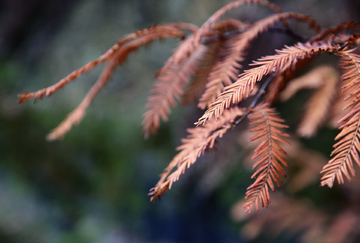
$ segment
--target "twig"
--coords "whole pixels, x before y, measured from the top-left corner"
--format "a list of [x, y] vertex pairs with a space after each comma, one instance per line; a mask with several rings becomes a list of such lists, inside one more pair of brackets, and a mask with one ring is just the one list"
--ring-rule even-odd
[[274, 75], [271, 75], [265, 80], [263, 84], [258, 91], [252, 102], [248, 108], [248, 109], [244, 114], [244, 115], [239, 118], [240, 119], [234, 121], [233, 126], [234, 127], [235, 127], [245, 119], [250, 112], [250, 109], [254, 108], [257, 104], [261, 97], [265, 92], [265, 90], [269, 84], [270, 84], [274, 77]]

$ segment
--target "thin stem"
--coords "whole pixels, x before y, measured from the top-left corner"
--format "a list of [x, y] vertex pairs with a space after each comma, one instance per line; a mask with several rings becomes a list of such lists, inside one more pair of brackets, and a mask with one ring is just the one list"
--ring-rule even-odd
[[235, 127], [245, 119], [250, 112], [250, 109], [254, 108], [257, 104], [259, 101], [261, 97], [265, 92], [266, 89], [273, 79], [274, 77], [274, 75], [270, 75], [264, 82], [257, 93], [252, 102], [248, 108], [248, 109], [244, 114], [244, 115], [239, 118], [240, 119], [234, 121], [233, 126], [234, 127]]

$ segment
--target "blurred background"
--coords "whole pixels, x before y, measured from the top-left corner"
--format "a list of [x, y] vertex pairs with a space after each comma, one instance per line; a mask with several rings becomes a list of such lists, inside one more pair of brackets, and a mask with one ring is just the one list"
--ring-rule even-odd
[[[244, 197], [247, 186], [251, 184], [249, 165], [243, 162], [250, 154], [246, 149], [246, 142], [230, 134], [218, 144], [218, 152], [207, 155], [187, 171], [161, 201], [153, 204], [149, 202], [148, 191], [156, 184], [159, 175], [176, 153], [175, 149], [186, 134], [186, 128], [192, 125], [202, 113], [194, 107], [176, 108], [170, 118], [170, 122], [162, 125], [158, 135], [144, 141], [141, 124], [147, 97], [154, 81], [154, 74], [163, 64], [176, 46], [176, 40], [166, 40], [134, 53], [122, 67], [118, 68], [107, 86], [98, 94], [80, 125], [75, 127], [61, 141], [49, 142], [45, 139], [47, 133], [57, 126], [81, 101], [101, 72], [102, 67], [98, 67], [57, 92], [50, 98], [18, 105], [16, 96], [23, 91], [35, 91], [53, 84], [74, 70], [97, 58], [114, 44], [122, 36], [157, 23], [176, 22], [190, 22], [199, 26], [218, 9], [231, 1], [219, 0], [44, 0], [0, 0], [0, 242], [16, 243], [21, 242], [47, 243], [92, 242], [114, 243], [119, 242], [167, 242], [171, 243], [198, 242], [290, 242], [303, 241], [304, 228], [297, 231], [279, 228], [277, 234], [271, 234], [266, 222], [259, 219], [264, 211], [280, 212], [285, 206], [278, 205], [274, 194], [274, 207], [251, 216], [242, 215], [236, 203]], [[346, 218], [338, 224], [348, 224], [352, 236], [357, 233], [356, 222], [360, 223], [359, 217], [351, 212], [360, 210], [355, 207], [347, 214], [336, 214], [350, 202], [359, 202], [350, 192], [359, 192], [359, 187], [349, 183], [348, 188], [319, 188], [320, 174], [316, 171], [303, 187], [278, 193], [278, 199], [284, 194], [290, 195], [289, 205], [298, 205], [299, 209], [309, 204], [312, 210], [296, 211], [304, 217], [306, 211], [318, 215], [320, 228], [327, 224], [330, 216]], [[312, 16], [325, 28], [350, 20], [359, 21], [360, 3], [355, 0], [341, 1], [300, 0], [290, 1], [279, 0], [274, 2], [287, 11], [295, 11]], [[307, 148], [319, 148], [314, 168], [320, 168], [329, 155], [336, 130], [324, 129], [320, 138], [293, 142], [304, 147], [304, 153], [310, 153]], [[243, 20], [257, 20], [271, 13], [262, 7], [251, 6], [233, 10], [231, 14]], [[299, 164], [288, 173], [296, 174], [303, 167]], [[274, 48], [281, 48], [284, 43], [273, 41]], [[289, 117], [290, 126], [296, 124], [296, 119]], [[268, 215], [270, 222], [278, 222]], [[222, 144], [223, 140], [236, 141]], [[267, 46], [260, 41], [259, 46]], [[288, 214], [295, 213], [289, 209]]]

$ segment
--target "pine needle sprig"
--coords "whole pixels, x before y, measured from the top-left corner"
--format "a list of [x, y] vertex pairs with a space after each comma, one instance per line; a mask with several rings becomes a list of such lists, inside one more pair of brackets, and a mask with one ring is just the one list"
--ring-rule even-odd
[[[206, 86], [203, 92], [199, 101], [198, 106], [201, 110], [207, 108], [208, 104], [212, 103], [215, 99], [223, 90], [224, 86], [232, 84], [232, 79], [236, 78], [235, 74], [231, 77], [232, 73], [227, 73], [226, 68], [224, 71], [223, 68], [224, 68], [222, 64], [232, 53], [234, 49], [234, 42], [237, 40], [238, 36], [234, 36], [225, 39], [221, 39], [221, 37], [225, 34], [235, 30], [240, 31], [247, 31], [244, 29], [250, 26], [238, 21], [231, 20], [231, 26], [227, 26], [226, 30], [221, 31], [219, 36], [220, 38], [220, 41], [218, 41], [218, 52], [213, 62], [208, 71], [205, 82]], [[229, 69], [239, 69], [242, 67], [237, 62], [244, 60], [240, 55], [237, 60], [233, 65], [233, 67], [229, 67]], [[230, 20], [226, 20], [225, 24], [226, 23]], [[224, 76], [224, 81], [221, 76]], [[220, 21], [217, 25], [221, 23]], [[230, 77], [227, 76], [230, 75]]]
[[160, 72], [163, 73], [167, 72], [168, 68], [174, 64], [184, 63], [182, 62], [189, 57], [194, 50], [196, 50], [201, 43], [200, 41], [201, 37], [205, 36], [214, 29], [216, 22], [219, 21], [220, 17], [228, 11], [241, 6], [250, 4], [263, 5], [268, 7], [278, 12], [283, 12], [280, 8], [274, 4], [264, 0], [241, 0], [239, 1], [235, 1], [225, 6], [217, 11], [201, 26], [199, 30], [194, 33], [185, 44], [178, 48], [175, 52], [167, 62]]

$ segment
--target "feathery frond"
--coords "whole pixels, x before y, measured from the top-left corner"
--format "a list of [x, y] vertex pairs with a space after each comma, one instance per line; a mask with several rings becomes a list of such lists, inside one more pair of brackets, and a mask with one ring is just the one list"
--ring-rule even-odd
[[[224, 43], [228, 41], [223, 39], [224, 34], [236, 30], [241, 31], [249, 27], [249, 24], [233, 19], [228, 19], [221, 21], [217, 22], [214, 26], [207, 34], [211, 40], [214, 36], [217, 40], [206, 45], [207, 49], [203, 56], [199, 62], [199, 66], [195, 76], [194, 77], [194, 81], [190, 84], [188, 89], [183, 96], [182, 104], [184, 105], [197, 101], [199, 97], [203, 94], [208, 78], [209, 74], [213, 68], [213, 65], [218, 61], [219, 57], [219, 53], [224, 47]], [[199, 41], [203, 41], [206, 37], [205, 36]]]
[[246, 197], [247, 201], [243, 207], [247, 212], [251, 212], [254, 205], [259, 212], [259, 204], [267, 208], [270, 202], [269, 186], [272, 191], [275, 191], [274, 182], [279, 188], [282, 181], [280, 175], [285, 177], [285, 171], [283, 167], [288, 165], [282, 154], [287, 155], [287, 153], [279, 146], [278, 141], [289, 145], [289, 143], [281, 137], [286, 137], [290, 136], [279, 129], [287, 128], [288, 126], [284, 125], [284, 120], [280, 118], [273, 108], [269, 108], [267, 104], [261, 104], [253, 109], [252, 113], [248, 115], [251, 127], [251, 132], [259, 132], [250, 139], [253, 141], [263, 137], [263, 140], [255, 150], [252, 159], [257, 159], [256, 163], [253, 165], [253, 169], [257, 169], [251, 178], [256, 178], [255, 182], [247, 188]]
[[[240, 36], [235, 36], [223, 42], [218, 56], [217, 60], [208, 76], [208, 81], [206, 85], [206, 88], [201, 97], [198, 104], [198, 108], [204, 109], [208, 107], [224, 89], [224, 87], [231, 84], [233, 79], [237, 78], [238, 71], [242, 66], [238, 62], [243, 61], [243, 57], [238, 53], [233, 54], [235, 44]], [[235, 57], [230, 66], [226, 61], [228, 60], [235, 55]]]
[[351, 93], [344, 100], [348, 100], [348, 104], [343, 109], [351, 108], [347, 115], [342, 118], [339, 122], [341, 131], [334, 140], [340, 140], [334, 145], [334, 149], [330, 156], [334, 156], [323, 168], [322, 172], [324, 174], [321, 179], [321, 186], [327, 185], [332, 188], [336, 177], [339, 184], [344, 184], [344, 175], [349, 181], [351, 180], [350, 173], [353, 177], [355, 173], [353, 162], [354, 160], [360, 167], [360, 160], [359, 156], [360, 146], [360, 94], [360, 55], [353, 53], [353, 50], [341, 51], [337, 53], [341, 58], [341, 67], [348, 71], [342, 75], [342, 81], [348, 81], [343, 87], [343, 92], [352, 89]]
[[280, 94], [286, 86], [289, 80], [293, 79], [294, 78], [297, 71], [302, 69], [303, 67], [311, 62], [311, 58], [307, 58], [307, 59], [298, 60], [293, 67], [293, 68], [285, 70], [286, 71], [282, 72], [275, 76], [274, 80], [270, 83], [269, 87], [264, 95], [264, 97], [263, 102], [271, 105], [275, 103], [278, 99], [280, 95]]
[[[224, 70], [221, 69], [222, 65], [221, 65], [224, 61], [229, 56], [233, 53], [234, 45], [234, 41], [235, 43], [239, 36], [234, 36], [225, 40], [221, 41], [218, 45], [219, 45], [218, 52], [210, 68], [207, 73], [206, 80], [206, 89], [202, 93], [201, 99], [199, 100], [198, 107], [204, 110], [208, 105], [208, 104], [212, 103], [219, 94], [223, 91], [224, 85], [229, 85], [232, 83], [231, 78], [235, 79], [236, 76], [231, 77], [231, 73], [229, 74]], [[237, 22], [231, 21], [233, 22], [231, 28], [227, 31], [237, 30], [243, 30], [244, 24], [238, 21]], [[234, 65], [234, 69], [238, 69], [242, 67], [236, 62]], [[239, 62], [243, 60], [241, 56], [236, 60]], [[222, 78], [218, 78], [219, 74], [220, 75], [224, 76], [224, 82]]]
[[[197, 66], [194, 62], [191, 66], [187, 64], [184, 70], [180, 71], [184, 63], [188, 63], [187, 59], [194, 54], [199, 48], [203, 50], [203, 47], [200, 42], [200, 38], [210, 32], [215, 26], [215, 24], [224, 13], [234, 8], [241, 6], [241, 5], [252, 4], [264, 5], [279, 12], [282, 12], [280, 8], [273, 4], [263, 0], [243, 0], [230, 3], [218, 11], [206, 21], [196, 33], [191, 36], [181, 44], [158, 73], [158, 81], [155, 85], [155, 87], [152, 92], [154, 94], [149, 98], [147, 106], [149, 110], [144, 114], [143, 125], [143, 130], [147, 139], [151, 133], [155, 134], [160, 124], [160, 117], [166, 122], [168, 118], [167, 115], [171, 112], [170, 105], [176, 106], [174, 98], [178, 98], [183, 94], [186, 82], [189, 82], [190, 77], [194, 74]], [[173, 97], [171, 95], [171, 90], [173, 86], [178, 88]], [[175, 73], [181, 79], [172, 80]]]
[[213, 68], [212, 66], [218, 61], [219, 57], [219, 52], [222, 48], [225, 42], [224, 37], [225, 34], [236, 30], [241, 31], [249, 27], [249, 24], [239, 21], [235, 19], [228, 19], [217, 22], [214, 26], [209, 32], [199, 40], [206, 45], [207, 49], [203, 56], [199, 62], [199, 66], [197, 71], [192, 82], [186, 92], [183, 96], [182, 105], [186, 105], [192, 102], [196, 102], [199, 98], [204, 92], [205, 88], [208, 78], [209, 74]]
[[[176, 100], [179, 100], [183, 94], [187, 84], [198, 69], [198, 64], [200, 59], [205, 53], [207, 48], [205, 46], [201, 45], [193, 52], [191, 56], [182, 63], [178, 63], [172, 62], [172, 65], [167, 65], [166, 71], [161, 70], [154, 85], [154, 89], [151, 91], [152, 95], [148, 98], [148, 102], [146, 106], [148, 110], [143, 116], [143, 130], [147, 139], [151, 133], [156, 134], [157, 129], [160, 125], [160, 117], [166, 122], [168, 119], [167, 115], [171, 113], [170, 106], [176, 107]], [[193, 39], [189, 38], [177, 49], [180, 50], [184, 47], [186, 48]]]
[[[186, 168], [188, 168], [208, 149], [213, 148], [216, 139], [223, 136], [229, 129], [233, 127], [233, 123], [237, 117], [244, 116], [244, 110], [237, 107], [235, 107], [225, 111], [222, 117], [216, 121], [212, 121], [202, 126], [196, 127], [188, 130], [189, 134], [187, 138], [182, 140], [182, 145], [176, 149], [181, 151], [176, 155], [165, 170], [161, 175], [161, 178], [155, 187], [151, 189], [149, 195], [151, 195], [151, 201], [154, 201], [159, 198], [169, 189], [171, 189], [172, 184], [179, 179], [180, 175], [184, 173]], [[174, 172], [172, 172], [175, 167], [177, 167]]]

